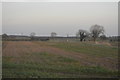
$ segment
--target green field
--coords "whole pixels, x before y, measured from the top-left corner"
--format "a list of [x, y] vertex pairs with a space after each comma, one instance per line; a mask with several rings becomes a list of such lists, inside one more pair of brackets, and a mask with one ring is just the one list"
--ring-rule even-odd
[[89, 77], [87, 78], [95, 77], [99, 78], [110, 77], [117, 77], [118, 75], [118, 67], [117, 69], [118, 63], [118, 47], [113, 46], [103, 45], [91, 43], [83, 42], [84, 43], [78, 42], [46, 42], [34, 41], [32, 42], [28, 41], [5, 41], [3, 44], [6, 46], [3, 46], [3, 65], [2, 63], [3, 70], [2, 74], [3, 78], [47, 78], [80, 78]]

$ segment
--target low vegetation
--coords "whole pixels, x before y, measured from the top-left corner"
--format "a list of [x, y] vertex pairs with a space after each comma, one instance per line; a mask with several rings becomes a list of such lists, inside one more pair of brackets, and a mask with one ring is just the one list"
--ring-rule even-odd
[[88, 43], [72, 43], [49, 42], [42, 42], [32, 41], [34, 42], [24, 41], [19, 42], [15, 41], [7, 41], [7, 45], [6, 46], [3, 50], [3, 78], [7, 78], [5, 77], [12, 78], [36, 78], [65, 78], [88, 77], [117, 77], [117, 65], [118, 65], [116, 61], [117, 61], [117, 52], [118, 48], [116, 47], [99, 45], [95, 45]]

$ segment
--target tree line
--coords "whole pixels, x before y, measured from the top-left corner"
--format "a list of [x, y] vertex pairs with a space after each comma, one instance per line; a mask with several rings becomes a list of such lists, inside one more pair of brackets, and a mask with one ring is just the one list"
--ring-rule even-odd
[[[85, 40], [86, 37], [91, 37], [93, 39], [93, 41], [96, 41], [96, 39], [100, 36], [101, 38], [103, 38], [103, 39], [106, 37], [104, 33], [105, 32], [104, 27], [100, 25], [97, 24], [93, 25], [90, 27], [90, 31], [89, 32], [87, 30], [80, 29], [77, 31], [77, 33], [76, 33], [76, 37], [79, 37], [79, 39], [82, 42], [83, 40]], [[30, 33], [30, 38], [31, 38], [31, 40], [34, 40], [35, 36], [36, 35], [35, 32]], [[56, 32], [51, 32], [51, 38], [55, 38], [57, 34]], [[6, 38], [7, 37], [7, 34], [3, 34], [2, 37]], [[68, 37], [68, 34], [67, 37]], [[100, 35], [101, 35], [101, 36]]]
[[[94, 42], [96, 41], [96, 40], [99, 36], [104, 39], [106, 37], [104, 33], [105, 31], [103, 26], [95, 24], [96, 25], [94, 25], [90, 27], [90, 32], [86, 31], [88, 30], [79, 29], [77, 33], [76, 32], [76, 37], [79, 37], [79, 39], [81, 42], [87, 37], [92, 37]], [[51, 37], [56, 37], [57, 33], [53, 32], [51, 33]], [[101, 33], [101, 37], [100, 35]], [[68, 35], [67, 34], [67, 36], [68, 36]]]

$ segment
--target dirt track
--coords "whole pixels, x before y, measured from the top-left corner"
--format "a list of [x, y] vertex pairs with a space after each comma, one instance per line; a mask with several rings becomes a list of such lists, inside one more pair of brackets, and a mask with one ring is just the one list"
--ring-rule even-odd
[[[20, 61], [21, 59], [21, 57], [25, 57], [28, 58], [26, 57], [31, 55], [31, 54], [43, 52], [47, 52], [53, 54], [55, 54], [63, 56], [72, 58], [78, 60], [80, 64], [85, 65], [95, 66], [98, 65], [105, 67], [105, 68], [114, 69], [116, 70], [117, 68], [116, 63], [117, 65], [117, 60], [115, 59], [109, 58], [99, 57], [95, 57], [84, 54], [83, 53], [71, 52], [63, 50], [62, 49], [47, 45], [47, 44], [44, 45], [43, 43], [39, 43], [39, 44], [33, 42], [25, 41], [9, 41], [6, 46], [3, 50], [3, 56], [12, 57], [19, 57], [15, 59], [17, 60], [15, 61]], [[34, 58], [30, 60], [34, 60], [39, 61], [40, 59], [38, 57], [32, 56]]]

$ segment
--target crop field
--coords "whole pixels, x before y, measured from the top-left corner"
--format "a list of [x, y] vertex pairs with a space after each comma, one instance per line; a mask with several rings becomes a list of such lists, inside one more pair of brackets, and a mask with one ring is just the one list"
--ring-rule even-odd
[[100, 44], [96, 44], [84, 42], [52, 42], [48, 41], [44, 42], [40, 41], [3, 41], [2, 54], [2, 77], [5, 78], [50, 78], [86, 78], [84, 77], [92, 78], [96, 78], [117, 77], [118, 75], [118, 47], [108, 45]]

